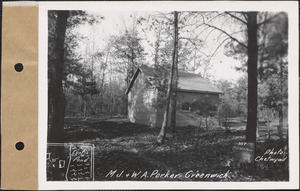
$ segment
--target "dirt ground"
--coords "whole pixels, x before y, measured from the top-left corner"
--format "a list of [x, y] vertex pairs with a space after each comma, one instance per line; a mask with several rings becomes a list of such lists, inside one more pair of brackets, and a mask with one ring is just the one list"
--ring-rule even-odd
[[[176, 133], [167, 132], [167, 139], [164, 145], [157, 145], [156, 138], [159, 132], [160, 128], [151, 128], [144, 125], [131, 123], [124, 119], [99, 120], [95, 119], [89, 119], [87, 120], [66, 118], [65, 132], [66, 142], [79, 143], [85, 142], [94, 144], [95, 148], [94, 169], [96, 181], [111, 180], [117, 180], [158, 181], [165, 180], [176, 181], [180, 180], [185, 181], [289, 181], [289, 169], [288, 158], [283, 161], [258, 161], [254, 164], [242, 164], [238, 163], [233, 160], [233, 145], [238, 142], [245, 141], [245, 127], [237, 127], [231, 128], [231, 132], [227, 132], [222, 129], [213, 130], [209, 132], [203, 129], [199, 130], [195, 127], [191, 126], [183, 127], [176, 127]], [[263, 156], [268, 149], [276, 151], [281, 149], [285, 152], [284, 155], [271, 155], [276, 158], [288, 156], [288, 151], [285, 142], [280, 141], [275, 127], [271, 127], [271, 139], [269, 140], [267, 134], [266, 127], [260, 127], [260, 136], [257, 142], [257, 148], [255, 156]], [[201, 173], [223, 175], [223, 177], [201, 178]], [[132, 174], [140, 172], [135, 178]], [[190, 174], [199, 174], [199, 176], [193, 176]]]

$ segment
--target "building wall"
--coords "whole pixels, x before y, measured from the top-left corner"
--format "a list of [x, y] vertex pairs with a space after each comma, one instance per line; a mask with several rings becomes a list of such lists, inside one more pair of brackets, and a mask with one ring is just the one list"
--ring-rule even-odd
[[217, 94], [202, 93], [186, 92], [179, 92], [177, 93], [178, 97], [178, 102], [179, 104], [186, 103], [192, 103], [194, 100], [199, 99], [204, 99], [206, 95], [207, 96], [208, 96], [210, 100], [211, 100], [213, 104], [218, 104], [219, 102], [219, 95]]
[[139, 123], [148, 125], [153, 126], [155, 126], [156, 122], [156, 110], [153, 106], [154, 100], [156, 100], [157, 96], [157, 90], [151, 87], [151, 85], [145, 76], [142, 72], [140, 72], [134, 83], [134, 84], [130, 91], [128, 95], [128, 116], [130, 121], [134, 123]]
[[[133, 85], [128, 95], [128, 117], [131, 122], [145, 124], [151, 126], [161, 126], [163, 121], [164, 112], [164, 108], [156, 108], [155, 104], [159, 98], [158, 95], [157, 89], [153, 88], [149, 82], [144, 74], [140, 72]], [[191, 112], [186, 110], [182, 110], [182, 104], [187, 103], [191, 104], [194, 100], [204, 98], [208, 96], [213, 103], [218, 104], [219, 102], [219, 95], [217, 94], [200, 93], [188, 92], [181, 92], [179, 91], [177, 95], [178, 99], [176, 119], [176, 124], [179, 126], [186, 126], [190, 125], [197, 126], [199, 122], [197, 121], [197, 117]], [[168, 124], [170, 124], [170, 112], [169, 111]]]
[[[181, 105], [185, 103], [187, 103], [191, 104], [194, 100], [199, 99], [204, 99], [207, 95], [213, 104], [219, 104], [219, 95], [217, 94], [194, 93], [192, 92], [178, 92], [177, 95], [178, 100], [176, 116], [176, 125], [179, 126], [187, 126], [189, 125], [198, 126], [199, 123], [197, 117], [191, 112], [186, 110], [182, 110]], [[161, 126], [163, 121], [164, 109], [165, 108], [159, 108], [157, 111], [157, 115], [156, 126]], [[169, 111], [168, 124], [170, 124], [170, 112]], [[171, 112], [171, 108], [170, 106], [170, 110]]]
[[[194, 126], [198, 126], [198, 123], [197, 116], [194, 115], [193, 112], [186, 111], [182, 111], [179, 109], [177, 109], [176, 116], [176, 126], [187, 126], [191, 125]], [[156, 126], [161, 126], [163, 122], [164, 110], [165, 109], [158, 109], [157, 114]], [[168, 125], [170, 125], [171, 117], [171, 108], [169, 113], [168, 120]]]

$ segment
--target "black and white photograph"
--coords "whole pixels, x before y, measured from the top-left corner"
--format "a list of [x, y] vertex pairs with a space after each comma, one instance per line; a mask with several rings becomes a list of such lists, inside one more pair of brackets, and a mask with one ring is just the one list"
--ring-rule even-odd
[[201, 182], [290, 182], [290, 159], [289, 128], [300, 128], [290, 125], [289, 109], [290, 105], [289, 99], [290, 35], [290, 14], [286, 11], [242, 10], [232, 11], [232, 9], [199, 11], [174, 9], [165, 11], [113, 10], [90, 10], [86, 9], [47, 10], [47, 82], [48, 88], [47, 105], [47, 128], [46, 175], [47, 181], [136, 181]]

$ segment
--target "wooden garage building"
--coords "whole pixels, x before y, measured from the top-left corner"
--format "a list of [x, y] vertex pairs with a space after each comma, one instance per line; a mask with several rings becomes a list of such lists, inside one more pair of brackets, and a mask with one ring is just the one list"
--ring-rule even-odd
[[[164, 107], [158, 107], [157, 104], [159, 102], [160, 96], [158, 88], [154, 84], [154, 69], [144, 65], [139, 67], [138, 67], [134, 74], [128, 87], [126, 93], [128, 96], [128, 117], [131, 122], [136, 123], [146, 124], [150, 126], [161, 126], [163, 119]], [[219, 95], [223, 92], [207, 80], [196, 74], [183, 72], [179, 72], [178, 88], [177, 95], [178, 105], [177, 103], [176, 124], [178, 126], [183, 126], [192, 125], [197, 126], [197, 120], [194, 114], [190, 110], [190, 105], [194, 100], [203, 98], [207, 95], [213, 103], [218, 104], [219, 102]]]

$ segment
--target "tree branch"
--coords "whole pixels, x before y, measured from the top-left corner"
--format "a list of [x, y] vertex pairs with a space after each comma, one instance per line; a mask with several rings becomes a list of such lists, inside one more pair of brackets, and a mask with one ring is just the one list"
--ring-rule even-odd
[[214, 28], [210, 31], [209, 32], [205, 38], [205, 42], [209, 36], [215, 29]]
[[230, 39], [230, 37], [226, 38], [218, 45], [218, 46], [210, 57], [213, 57], [217, 51], [225, 41]]
[[225, 34], [234, 41], [235, 41], [241, 45], [242, 47], [247, 48], [247, 46], [243, 43], [238, 40], [234, 37], [229, 34], [223, 30], [219, 28], [209, 24], [206, 23], [202, 23], [205, 25], [220, 31], [221, 32]]
[[181, 37], [177, 40], [183, 39], [189, 41], [192, 45], [193, 43], [194, 48], [202, 54], [208, 57], [208, 55], [201, 51], [197, 48], [198, 45], [189, 38], [183, 37]]
[[248, 18], [246, 14], [244, 13], [246, 12], [240, 12], [244, 17], [247, 22], [248, 22]]
[[262, 22], [257, 24], [257, 26], [260, 26], [271, 21], [273, 19], [277, 17], [283, 13], [278, 13], [280, 14], [277, 14], [267, 19]]
[[[158, 12], [157, 16], [158, 16], [162, 17], [166, 19], [170, 22], [172, 22], [174, 21], [166, 16], [167, 14], [168, 16], [168, 14], [160, 12]], [[173, 15], [170, 13], [169, 13], [169, 14]], [[154, 13], [153, 15], [155, 16]]]
[[247, 24], [247, 22], [243, 20], [240, 18], [239, 18], [236, 16], [228, 12], [225, 12], [225, 14], [227, 14], [233, 18], [234, 18], [239, 21], [243, 23], [243, 24]]

